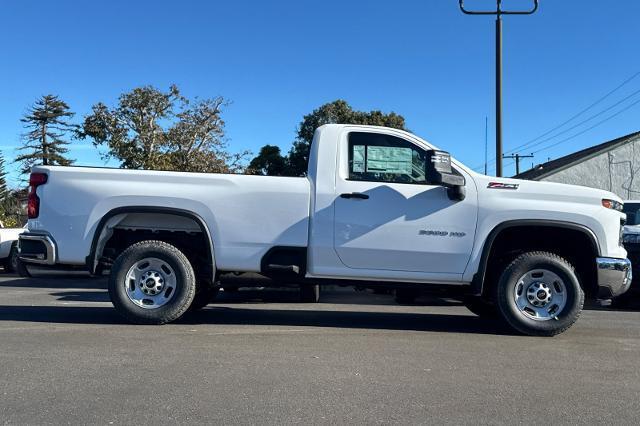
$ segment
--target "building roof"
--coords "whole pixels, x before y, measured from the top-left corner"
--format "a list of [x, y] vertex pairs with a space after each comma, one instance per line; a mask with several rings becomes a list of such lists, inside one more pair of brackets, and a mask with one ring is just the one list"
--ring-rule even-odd
[[515, 176], [513, 178], [531, 180], [539, 180], [552, 174], [556, 173], [592, 158], [598, 155], [616, 148], [627, 143], [631, 142], [640, 137], [640, 131], [638, 131], [604, 143], [578, 151], [574, 153], [538, 165], [530, 169]]

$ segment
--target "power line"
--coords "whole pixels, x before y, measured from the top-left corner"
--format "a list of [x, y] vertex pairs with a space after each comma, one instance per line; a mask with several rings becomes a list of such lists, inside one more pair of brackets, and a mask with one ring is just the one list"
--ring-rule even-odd
[[518, 153], [510, 155], [503, 155], [503, 159], [515, 159], [516, 169], [516, 175], [520, 175], [520, 160], [526, 158], [533, 158], [534, 156], [533, 154], [527, 155], [516, 154]]
[[515, 164], [515, 161], [510, 161], [512, 162], [509, 162], [504, 165], [505, 169]]
[[[591, 109], [606, 99], [640, 75], [640, 70], [629, 77], [617, 86], [588, 106], [560, 124], [538, 136], [528, 141], [527, 142], [509, 150], [508, 153], [513, 153], [517, 150], [522, 149], [531, 143], [537, 141], [542, 138], [559, 129]], [[566, 132], [562, 132], [544, 141], [550, 140]], [[495, 163], [496, 159], [495, 157], [489, 161], [489, 165]], [[474, 170], [482, 169], [485, 165], [474, 167]], [[632, 96], [631, 95], [614, 105], [615, 106]], [[611, 107], [600, 112], [603, 113], [612, 108]], [[590, 120], [586, 120], [581, 123], [583, 123]], [[634, 94], [639, 92], [637, 90]]]
[[[617, 112], [589, 127], [571, 136], [535, 151], [531, 153], [532, 156], [543, 151], [553, 148], [561, 144], [571, 140], [591, 130], [612, 119], [624, 112], [639, 104], [640, 104], [640, 99], [639, 99]], [[519, 155], [517, 154], [514, 156], [505, 156], [502, 158], [514, 158]], [[519, 158], [524, 158], [525, 156], [520, 155]], [[517, 157], [516, 159], [516, 166], [517, 164]], [[518, 174], [517, 170], [515, 174]]]
[[533, 152], [535, 154], [548, 149], [552, 148], [570, 140], [585, 133], [612, 119], [631, 108], [636, 105], [640, 103], [640, 99], [639, 99], [621, 110], [588, 128], [578, 133], [567, 138], [563, 139], [548, 146]]
[[611, 95], [640, 75], [640, 70], [625, 80], [620, 84], [616, 87], [600, 98], [585, 108], [562, 123], [556, 126], [542, 134], [532, 139], [525, 143], [510, 150], [509, 152], [513, 152], [521, 148], [532, 142], [534, 142], [546, 136], [569, 123], [606, 99]]
[[[543, 143], [551, 140], [557, 137], [567, 133], [572, 130], [600, 116], [626, 101], [639, 93], [640, 93], [640, 88], [631, 94], [619, 101], [601, 111], [578, 123], [550, 137], [537, 142], [532, 144], [525, 145], [522, 149], [526, 148], [529, 149], [535, 146], [538, 146]], [[512, 150], [508, 152], [513, 152]]]

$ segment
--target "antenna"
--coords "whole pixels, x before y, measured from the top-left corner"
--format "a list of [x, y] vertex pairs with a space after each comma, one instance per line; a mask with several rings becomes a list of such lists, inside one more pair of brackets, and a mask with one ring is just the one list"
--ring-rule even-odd
[[485, 117], [485, 157], [484, 170], [484, 174], [487, 175], [488, 173], [487, 167], [488, 159], [488, 117]]

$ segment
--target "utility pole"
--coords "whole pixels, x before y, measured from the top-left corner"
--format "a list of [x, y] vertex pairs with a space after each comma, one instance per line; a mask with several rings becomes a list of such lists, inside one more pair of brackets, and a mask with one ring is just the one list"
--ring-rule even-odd
[[529, 15], [537, 12], [539, 0], [533, 0], [534, 4], [532, 10], [522, 11], [506, 11], [501, 9], [501, 4], [502, 0], [496, 0], [496, 11], [472, 11], [464, 8], [464, 0], [459, 0], [459, 5], [462, 12], [471, 15], [496, 15], [495, 31], [496, 39], [495, 46], [496, 44], [496, 177], [502, 177], [502, 20], [501, 15]]
[[518, 154], [512, 155], [503, 155], [503, 157], [501, 158], [508, 159], [515, 159], [516, 169], [516, 175], [520, 175], [520, 160], [526, 158], [532, 158], [534, 157], [533, 153], [529, 155], [522, 155]]

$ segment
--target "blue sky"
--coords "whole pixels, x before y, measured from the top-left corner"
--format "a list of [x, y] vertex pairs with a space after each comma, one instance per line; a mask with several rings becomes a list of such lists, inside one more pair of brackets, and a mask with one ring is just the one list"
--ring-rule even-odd
[[[231, 151], [257, 150], [264, 144], [275, 144], [288, 151], [301, 117], [323, 103], [341, 98], [362, 110], [377, 109], [404, 114], [409, 129], [446, 150], [473, 168], [484, 163], [485, 116], [489, 118], [489, 147], [491, 159], [494, 139], [494, 18], [460, 14], [456, 0], [336, 1], [152, 1], [28, 1], [4, 0], [0, 13], [0, 94], [0, 146], [9, 164], [23, 132], [19, 119], [38, 96], [53, 92], [68, 102], [80, 120], [98, 100], [113, 106], [119, 94], [146, 83], [165, 89], [175, 82], [187, 96], [211, 97], [219, 94], [233, 102], [224, 113]], [[562, 123], [640, 71], [637, 23], [640, 5], [636, 0], [542, 0], [536, 16], [509, 16], [504, 18], [504, 142], [506, 152]], [[539, 163], [640, 129], [640, 103], [589, 131], [584, 131], [640, 99], [640, 75], [600, 103], [555, 133], [579, 123], [629, 96], [627, 100], [598, 117], [522, 153], [535, 151], [582, 132], [579, 136], [538, 153], [533, 161]], [[104, 165], [91, 143], [75, 141], [72, 155], [80, 165]], [[503, 0], [505, 7], [528, 7], [530, 0]], [[493, 0], [466, 0], [468, 7], [491, 5]], [[16, 182], [15, 165], [8, 164], [11, 182]], [[514, 173], [511, 165], [504, 174]]]

